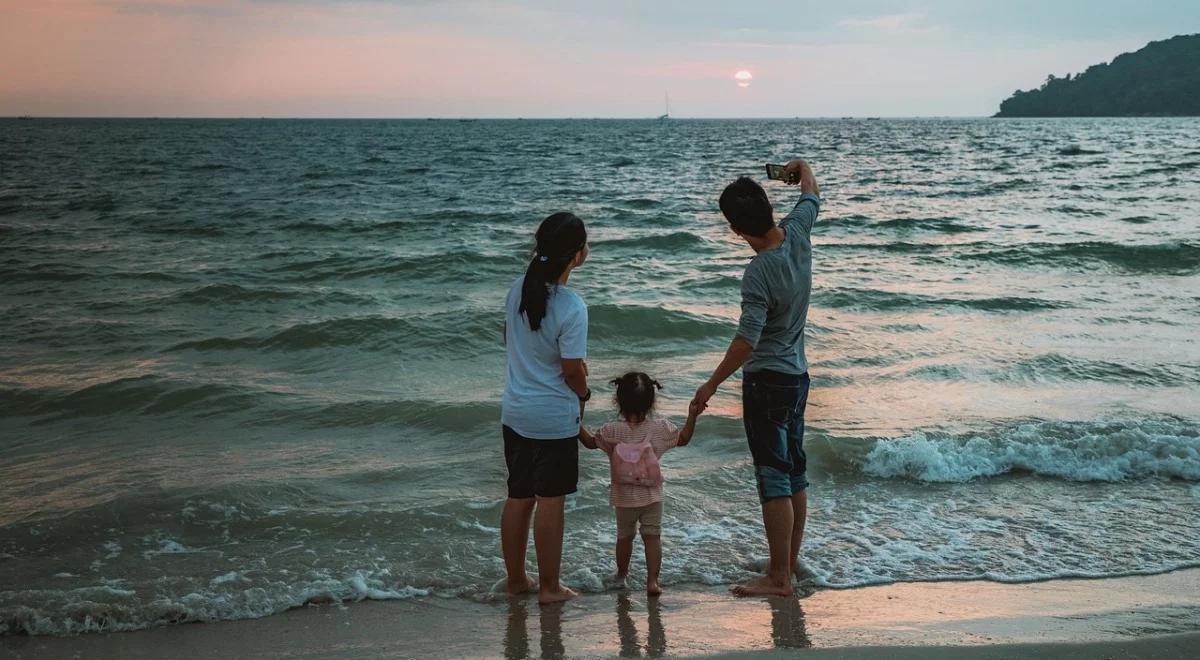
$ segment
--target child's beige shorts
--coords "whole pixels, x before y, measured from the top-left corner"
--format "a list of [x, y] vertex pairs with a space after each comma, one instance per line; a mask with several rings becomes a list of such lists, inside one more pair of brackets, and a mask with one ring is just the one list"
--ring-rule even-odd
[[661, 536], [661, 530], [663, 506], [661, 501], [640, 507], [616, 507], [617, 533], [618, 538], [629, 538], [635, 536], [640, 525], [641, 536]]

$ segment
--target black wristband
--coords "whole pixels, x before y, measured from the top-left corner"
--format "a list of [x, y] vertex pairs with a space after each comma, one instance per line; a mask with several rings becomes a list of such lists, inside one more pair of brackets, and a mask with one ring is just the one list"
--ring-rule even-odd
[[578, 397], [581, 402], [588, 402], [592, 396], [592, 392], [589, 387], [584, 395]]

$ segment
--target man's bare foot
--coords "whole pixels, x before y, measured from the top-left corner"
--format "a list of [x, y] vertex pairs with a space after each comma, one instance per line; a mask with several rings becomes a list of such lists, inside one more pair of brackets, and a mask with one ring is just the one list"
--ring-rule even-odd
[[767, 576], [763, 576], [755, 579], [743, 584], [732, 587], [731, 592], [738, 597], [744, 597], [764, 595], [789, 596], [793, 594], [793, 590], [789, 580], [785, 583], [781, 583]]
[[657, 581], [648, 581], [647, 586], [647, 595], [651, 597], [656, 597], [662, 595], [662, 589]]
[[547, 591], [539, 591], [538, 600], [539, 605], [546, 605], [554, 603], [564, 602], [578, 595], [577, 593], [566, 587], [560, 586], [557, 590]]
[[525, 594], [534, 589], [534, 585], [527, 575], [524, 578], [516, 581], [508, 580], [505, 581], [505, 590], [508, 595], [515, 596]]

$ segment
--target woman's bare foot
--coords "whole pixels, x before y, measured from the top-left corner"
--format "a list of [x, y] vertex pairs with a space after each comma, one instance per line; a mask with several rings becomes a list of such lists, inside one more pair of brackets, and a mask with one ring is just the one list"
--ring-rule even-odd
[[794, 593], [789, 579], [782, 583], [768, 576], [764, 576], [733, 587], [731, 591], [735, 596], [742, 597], [765, 595], [789, 596]]
[[508, 595], [515, 596], [525, 594], [533, 590], [535, 586], [528, 576], [524, 576], [523, 579], [515, 580], [505, 580], [505, 590]]
[[647, 584], [647, 595], [651, 597], [656, 597], [662, 595], [662, 589], [657, 581], [649, 581]]
[[554, 603], [564, 602], [578, 595], [577, 593], [566, 587], [561, 586], [556, 590], [545, 591], [545, 590], [539, 591], [538, 600], [539, 605], [546, 605]]

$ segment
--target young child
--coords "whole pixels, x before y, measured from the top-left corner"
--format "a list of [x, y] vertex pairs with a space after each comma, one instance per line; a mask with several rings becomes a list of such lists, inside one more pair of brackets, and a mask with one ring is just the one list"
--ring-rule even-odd
[[655, 405], [655, 392], [662, 386], [645, 373], [630, 372], [610, 382], [616, 386], [615, 399], [621, 418], [608, 422], [593, 434], [581, 426], [580, 439], [585, 448], [605, 450], [610, 460], [610, 502], [616, 509], [617, 530], [616, 553], [617, 571], [615, 581], [622, 586], [627, 579], [635, 535], [640, 530], [644, 545], [647, 570], [647, 594], [654, 597], [662, 593], [659, 584], [662, 557], [661, 530], [663, 488], [658, 459], [672, 447], [688, 445], [692, 437], [699, 409], [693, 406], [682, 430], [666, 420], [648, 418]]

